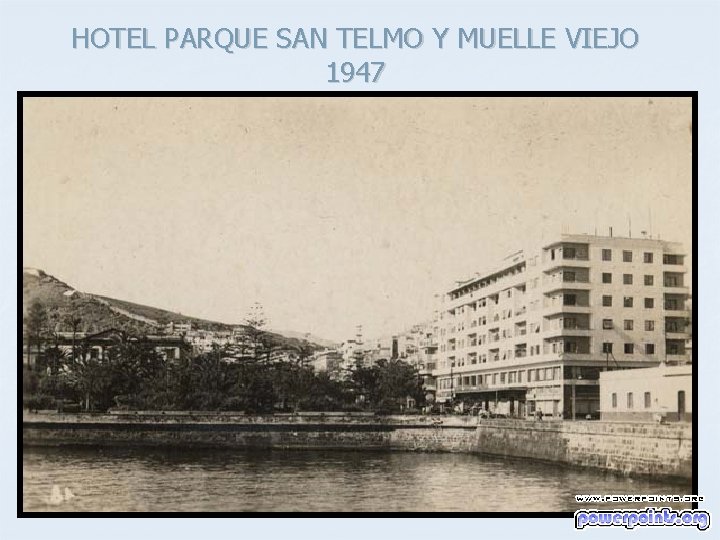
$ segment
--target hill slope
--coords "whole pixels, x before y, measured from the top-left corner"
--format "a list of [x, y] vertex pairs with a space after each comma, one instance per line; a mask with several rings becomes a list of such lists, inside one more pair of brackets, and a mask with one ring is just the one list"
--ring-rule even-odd
[[[78, 332], [97, 332], [110, 328], [114, 328], [140, 335], [157, 333], [161, 327], [170, 322], [181, 323], [192, 323], [194, 329], [219, 331], [232, 329], [235, 325], [191, 317], [158, 308], [78, 291], [56, 278], [39, 269], [25, 268], [23, 272], [23, 315], [34, 301], [40, 301], [47, 313], [46, 327], [49, 333], [57, 331], [71, 331], [69, 320], [73, 317], [81, 319]], [[276, 333], [268, 333], [274, 345], [295, 348], [302, 346], [309, 346], [314, 349], [325, 346], [328, 341], [320, 339], [315, 342], [311, 336], [307, 339], [299, 338], [301, 334], [293, 332], [291, 336], [286, 336]]]

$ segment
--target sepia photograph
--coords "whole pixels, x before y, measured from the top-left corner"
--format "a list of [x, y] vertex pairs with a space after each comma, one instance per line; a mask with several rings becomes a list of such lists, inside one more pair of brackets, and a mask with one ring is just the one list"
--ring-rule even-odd
[[18, 374], [18, 513], [25, 516], [65, 513], [410, 513], [571, 516], [578, 509], [697, 508], [697, 380], [693, 333], [695, 272], [696, 93], [601, 94], [319, 93], [307, 94], [25, 94], [18, 97], [19, 173], [22, 183], [22, 295]]

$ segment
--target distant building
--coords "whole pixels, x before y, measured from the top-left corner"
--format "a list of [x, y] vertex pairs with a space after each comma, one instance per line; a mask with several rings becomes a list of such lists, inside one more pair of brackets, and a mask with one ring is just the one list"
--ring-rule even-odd
[[315, 353], [310, 360], [310, 364], [317, 373], [324, 372], [334, 379], [342, 378], [342, 372], [343, 358], [340, 352], [333, 350], [326, 350]]
[[148, 343], [166, 360], [180, 360], [189, 348], [182, 337], [165, 335], [132, 336], [121, 330], [113, 329], [108, 329], [101, 332], [92, 334], [78, 333], [67, 332], [57, 333], [56, 342], [58, 348], [70, 353], [74, 350], [76, 355], [84, 354], [87, 359], [107, 359], [111, 349], [120, 345], [125, 342]]
[[433, 372], [437, 385], [437, 402], [461, 400], [475, 403], [484, 408], [522, 417], [540, 410], [546, 415], [558, 418], [584, 417], [588, 414], [596, 414], [600, 406], [599, 382], [600, 372], [612, 368], [636, 368], [656, 366], [661, 362], [681, 364], [691, 361], [686, 349], [688, 311], [685, 304], [689, 291], [685, 283], [685, 256], [681, 244], [648, 238], [627, 238], [564, 234], [537, 249], [516, 252], [493, 267], [453, 286], [442, 295], [439, 309], [437, 362]]
[[604, 372], [600, 374], [600, 411], [602, 420], [633, 421], [650, 422], [662, 419], [666, 421], [684, 421], [688, 422], [692, 420], [692, 365], [669, 366], [662, 363], [659, 367]]
[[184, 323], [170, 322], [165, 325], [165, 331], [169, 334], [177, 335], [186, 334], [192, 331], [193, 328], [191, 322]]

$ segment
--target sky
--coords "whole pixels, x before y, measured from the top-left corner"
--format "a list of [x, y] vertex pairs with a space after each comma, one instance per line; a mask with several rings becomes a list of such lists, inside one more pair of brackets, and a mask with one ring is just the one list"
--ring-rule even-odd
[[243, 322], [253, 302], [262, 303], [271, 328], [304, 332], [339, 341], [351, 338], [360, 324], [366, 337], [393, 334], [432, 317], [436, 294], [518, 250], [558, 236], [560, 232], [605, 234], [611, 225], [617, 237], [645, 230], [666, 240], [683, 242], [689, 254], [692, 246], [692, 120], [690, 98], [365, 98], [334, 96], [325, 98], [25, 98], [23, 108], [23, 265], [42, 269], [79, 290], [168, 309], [192, 316], [232, 323]]

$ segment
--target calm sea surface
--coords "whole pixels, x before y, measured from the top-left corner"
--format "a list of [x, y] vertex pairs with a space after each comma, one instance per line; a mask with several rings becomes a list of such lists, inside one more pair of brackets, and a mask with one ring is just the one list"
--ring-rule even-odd
[[23, 451], [23, 507], [25, 511], [434, 511], [572, 511], [579, 507], [574, 500], [574, 494], [685, 494], [691, 491], [689, 485], [623, 478], [599, 472], [573, 469], [550, 464], [496, 458], [476, 455], [331, 451], [201, 451], [136, 448], [79, 448], [30, 448]]

